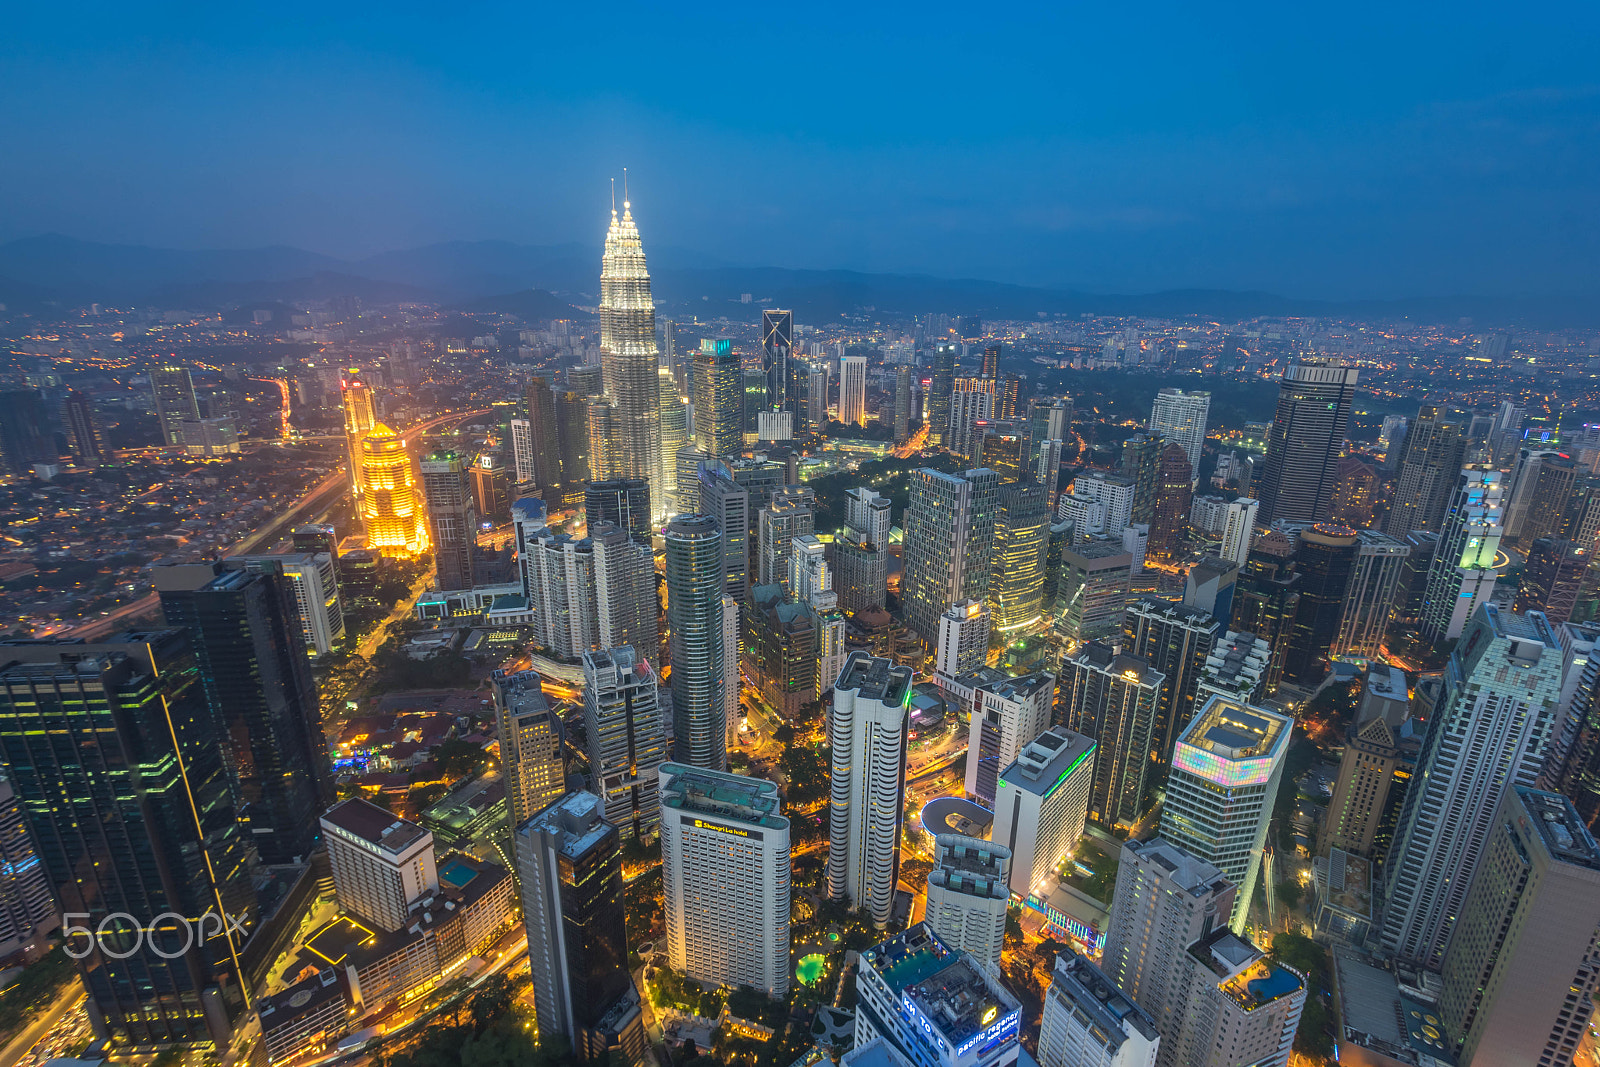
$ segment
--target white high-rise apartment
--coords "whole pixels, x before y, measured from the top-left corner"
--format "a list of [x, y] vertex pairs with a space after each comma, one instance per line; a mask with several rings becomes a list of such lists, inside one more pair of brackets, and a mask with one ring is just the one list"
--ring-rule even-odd
[[297, 611], [308, 655], [314, 660], [328, 653], [334, 643], [345, 636], [345, 626], [333, 555], [326, 552], [230, 557], [228, 563], [242, 563], [248, 569], [254, 570], [264, 566], [283, 575], [294, 593]]
[[1056, 695], [1056, 675], [1040, 672], [979, 687], [973, 692], [965, 786], [967, 795], [987, 804], [994, 804], [999, 771], [1017, 760], [1025, 747], [1050, 726]]
[[341, 906], [385, 931], [394, 932], [406, 927], [410, 904], [439, 890], [432, 833], [365, 800], [351, 799], [336, 805], [319, 819], [328, 848], [336, 895]]
[[1174, 980], [1184, 1005], [1175, 1030], [1164, 1030], [1156, 1067], [1234, 1067], [1243, 1063], [1256, 1067], [1287, 1067], [1307, 994], [1305, 975], [1267, 957], [1256, 946], [1224, 926], [1162, 960], [1175, 971]]
[[509, 421], [512, 446], [514, 481], [518, 485], [534, 482], [536, 474], [534, 437], [531, 420], [514, 418]]
[[575, 657], [596, 645], [597, 617], [594, 544], [591, 538], [577, 539], [541, 526], [518, 547], [525, 590], [534, 619], [535, 641], [563, 656]]
[[660, 712], [658, 681], [648, 662], [629, 646], [584, 653], [584, 717], [593, 792], [603, 799], [605, 820], [619, 827], [625, 837], [646, 838], [656, 830], [659, 769], [667, 757], [667, 743]]
[[935, 666], [936, 676], [946, 687], [957, 677], [983, 666], [986, 660], [990, 627], [990, 614], [980, 600], [962, 600], [951, 605], [939, 618]]
[[1517, 615], [1485, 605], [1463, 634], [1446, 669], [1444, 688], [1432, 716], [1386, 863], [1387, 895], [1380, 943], [1399, 959], [1432, 969], [1439, 968], [1483, 848], [1491, 834], [1495, 810], [1507, 787], [1533, 785], [1561, 725], [1562, 651], [1557, 636], [1542, 613]]
[[1010, 894], [1008, 880], [1011, 855], [1007, 848], [989, 841], [953, 834], [939, 834], [935, 839], [935, 865], [928, 877], [925, 920], [946, 945], [970, 954], [991, 968], [999, 966]]
[[1059, 439], [1049, 439], [1040, 443], [1038, 457], [1033, 470], [1033, 479], [1045, 487], [1047, 494], [1047, 505], [1053, 512], [1057, 505], [1059, 476], [1062, 456], [1064, 451], [1064, 441]]
[[1174, 747], [1160, 827], [1160, 835], [1200, 859], [1213, 864], [1239, 889], [1231, 924], [1235, 931], [1242, 932], [1260, 868], [1262, 852], [1293, 728], [1293, 720], [1277, 713], [1212, 695], [1184, 729]]
[[858, 487], [847, 492], [845, 526], [841, 537], [835, 541], [837, 583], [841, 608], [852, 613], [883, 606], [886, 598], [891, 501], [867, 487]]
[[1161, 1036], [1150, 1016], [1120, 991], [1093, 963], [1069, 950], [1056, 957], [1051, 985], [1045, 995], [1036, 1060], [1040, 1067], [1155, 1067]]
[[951, 451], [970, 459], [976, 457], [983, 436], [976, 432], [977, 423], [992, 416], [995, 402], [994, 383], [991, 379], [961, 378], [955, 380], [949, 407], [949, 417], [946, 444]]
[[1012, 763], [1000, 772], [991, 840], [1008, 847], [1013, 859], [1009, 882], [1012, 894], [1025, 901], [1034, 891], [1045, 891], [1054, 886], [1053, 871], [1082, 836], [1094, 773], [1095, 741], [1064, 727], [1054, 727], [1032, 740]]
[[1185, 1001], [1178, 985], [1170, 956], [1227, 924], [1233, 909], [1237, 889], [1215, 866], [1158, 837], [1147, 841], [1128, 841], [1122, 846], [1101, 965], [1108, 978], [1152, 1017], [1163, 1033], [1174, 1034], [1181, 1024]]
[[814, 534], [806, 533], [793, 538], [791, 544], [788, 580], [790, 592], [796, 602], [810, 603], [814, 595], [833, 593], [833, 585], [831, 576], [825, 557], [826, 547]]
[[759, 511], [757, 529], [759, 541], [758, 575], [760, 585], [781, 584], [791, 596], [795, 591], [789, 586], [789, 559], [795, 538], [814, 533], [815, 511], [815, 493], [807, 487], [785, 485], [774, 492], [770, 504]]
[[847, 425], [865, 425], [866, 356], [845, 356], [840, 361], [840, 386], [839, 421]]
[[670, 965], [696, 981], [734, 987], [748, 985], [779, 1001], [787, 996], [790, 970], [790, 821], [781, 814], [776, 784], [767, 780], [669, 763], [661, 766], [660, 813], [666, 936]]
[[1251, 498], [1239, 497], [1225, 507], [1223, 522], [1223, 537], [1219, 556], [1242, 567], [1246, 562], [1251, 545], [1253, 532], [1259, 508], [1259, 501]]
[[511, 826], [518, 826], [565, 792], [565, 766], [563, 756], [563, 726], [543, 694], [541, 676], [532, 670], [510, 672], [497, 670], [491, 678], [498, 721], [498, 734]]
[[903, 805], [908, 716], [907, 701], [914, 678], [910, 669], [858, 651], [849, 655], [833, 692], [830, 733], [832, 748], [830, 847], [827, 870], [830, 899], [846, 899], [869, 912], [876, 926], [882, 929], [890, 919], [898, 877], [899, 843]]
[[1270, 960], [1226, 925], [1230, 912], [1237, 910], [1235, 886], [1213, 865], [1161, 838], [1123, 845], [1102, 961], [1104, 975], [1153, 1020], [1162, 1037], [1156, 1060], [1158, 1067], [1285, 1066], [1304, 1005], [1306, 986], [1304, 975]]
[[891, 504], [888, 498], [867, 487], [858, 487], [846, 493], [846, 525], [864, 534], [864, 540], [873, 544], [888, 545], [891, 523]]
[[612, 523], [602, 522], [589, 532], [593, 543], [596, 617], [596, 642], [600, 648], [632, 647], [641, 655], [653, 661], [659, 654], [659, 610], [653, 554], [651, 548], [634, 540], [628, 531]]
[[1264, 683], [1270, 668], [1272, 650], [1269, 641], [1253, 634], [1228, 630], [1207, 655], [1197, 682], [1194, 703], [1203, 708], [1211, 695], [1218, 695], [1242, 704], [1253, 704], [1263, 695]]
[[816, 624], [816, 646], [817, 662], [815, 692], [820, 701], [832, 690], [848, 656], [845, 619], [838, 607], [838, 597], [831, 591], [812, 595], [809, 601]]
[[1162, 388], [1154, 401], [1148, 429], [1166, 439], [1179, 443], [1184, 449], [1190, 461], [1192, 478], [1196, 477], [1206, 432], [1211, 394], [1205, 391], [1186, 391], [1175, 388]]
[[1081, 543], [1094, 534], [1104, 534], [1109, 537], [1119, 537], [1131, 525], [1136, 486], [1130, 478], [1101, 471], [1087, 471], [1078, 475], [1058, 501], [1057, 514], [1059, 518], [1074, 522], [1074, 543]]
[[1503, 531], [1503, 474], [1495, 470], [1463, 469], [1441, 522], [1439, 538], [1429, 567], [1423, 600], [1421, 629], [1424, 636], [1435, 643], [1459, 638], [1480, 607], [1488, 603], [1499, 575], [1494, 568]]

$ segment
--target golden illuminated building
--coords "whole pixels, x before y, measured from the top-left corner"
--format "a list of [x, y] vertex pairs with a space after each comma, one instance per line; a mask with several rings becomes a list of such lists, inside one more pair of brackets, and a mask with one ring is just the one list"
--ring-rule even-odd
[[354, 498], [359, 503], [363, 494], [363, 483], [360, 475], [363, 439], [376, 425], [373, 397], [370, 387], [358, 377], [358, 370], [352, 367], [341, 380], [341, 396], [347, 440], [348, 464]]
[[429, 549], [425, 511], [405, 443], [392, 429], [380, 423], [373, 426], [361, 441], [359, 489], [361, 511], [366, 527], [369, 547], [389, 556], [417, 555]]

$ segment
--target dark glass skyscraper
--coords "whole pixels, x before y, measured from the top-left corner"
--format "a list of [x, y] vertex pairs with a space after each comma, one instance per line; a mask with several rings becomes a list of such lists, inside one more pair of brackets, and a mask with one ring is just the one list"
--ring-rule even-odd
[[596, 795], [575, 791], [554, 802], [515, 829], [516, 862], [521, 886], [536, 1014], [541, 1037], [566, 1035], [581, 1061], [603, 1060], [612, 1052], [612, 1063], [622, 1067], [642, 1063], [645, 1047], [639, 999], [629, 978], [619, 829], [603, 820], [603, 804]]
[[646, 545], [652, 544], [651, 505], [649, 486], [643, 479], [620, 479], [589, 484], [585, 491], [586, 522], [591, 529], [596, 528], [603, 522], [608, 522], [628, 531], [636, 542]]
[[671, 684], [674, 706], [674, 757], [678, 762], [714, 770], [726, 769], [726, 742], [723, 674], [726, 664], [722, 627], [722, 599], [724, 587], [723, 537], [717, 522], [707, 514], [679, 516], [668, 525], [665, 536], [665, 570], [668, 595], [667, 615], [670, 630]]
[[246, 569], [221, 571], [205, 565], [154, 568], [153, 576], [168, 625], [188, 627], [202, 693], [222, 742], [241, 830], [266, 864], [292, 863], [309, 855], [320, 836], [318, 817], [333, 801], [325, 746], [319, 722], [317, 691], [311, 672], [292, 589], [281, 575], [262, 571], [271, 567], [271, 556], [251, 558]]
[[1301, 530], [1296, 553], [1296, 569], [1300, 576], [1299, 598], [1285, 663], [1284, 677], [1301, 685], [1315, 685], [1327, 672], [1327, 659], [1338, 635], [1346, 597], [1360, 546], [1357, 530], [1333, 525], [1319, 525]]
[[767, 384], [767, 405], [770, 410], [787, 410], [796, 413], [797, 424], [803, 411], [795, 405], [795, 396], [792, 389], [790, 367], [793, 332], [793, 311], [772, 309], [762, 311], [763, 368]]
[[1298, 611], [1301, 579], [1294, 566], [1295, 544], [1282, 533], [1273, 529], [1258, 539], [1249, 551], [1236, 583], [1230, 629], [1255, 635], [1268, 642], [1271, 649], [1271, 658], [1264, 682], [1264, 690], [1268, 695], [1276, 689], [1284, 673], [1294, 621]]
[[[0, 756], [31, 829], [57, 902], [73, 927], [103, 930], [93, 950], [80, 963], [92, 1025], [118, 1049], [137, 1044], [214, 1042], [225, 1047], [232, 1022], [248, 1007], [239, 977], [239, 954], [256, 923], [256, 906], [215, 719], [207, 709], [195, 660], [182, 630], [124, 634], [104, 643], [0, 641]], [[202, 930], [194, 919], [226, 913], [234, 922], [206, 921]], [[71, 943], [87, 946], [87, 935], [76, 934]]]
[[1289, 365], [1282, 380], [1275, 417], [1269, 435], [1263, 473], [1258, 482], [1256, 496], [1260, 501], [1258, 525], [1264, 528], [1278, 519], [1318, 523], [1329, 518], [1336, 480], [1335, 473], [1348, 428], [1359, 370], [1337, 360], [1308, 358]]
[[0, 467], [19, 475], [29, 474], [33, 463], [53, 458], [45, 443], [43, 410], [37, 390], [27, 389], [0, 391]]
[[466, 477], [466, 461], [456, 452], [440, 451], [424, 457], [419, 465], [429, 530], [433, 546], [438, 587], [443, 590], [469, 590], [474, 584], [473, 556], [476, 543], [478, 516], [475, 500]]

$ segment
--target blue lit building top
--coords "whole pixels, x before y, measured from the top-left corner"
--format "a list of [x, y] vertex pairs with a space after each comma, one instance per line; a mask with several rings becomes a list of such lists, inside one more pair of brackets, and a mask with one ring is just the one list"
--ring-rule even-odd
[[918, 1067], [1007, 1067], [1017, 1061], [1019, 1048], [1020, 1002], [977, 959], [948, 947], [924, 922], [862, 953], [858, 977], [857, 1046], [881, 1036]]

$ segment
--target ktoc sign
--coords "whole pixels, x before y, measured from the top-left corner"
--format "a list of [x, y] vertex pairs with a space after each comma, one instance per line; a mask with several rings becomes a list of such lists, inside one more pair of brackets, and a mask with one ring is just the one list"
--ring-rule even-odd
[[[136, 917], [124, 912], [110, 913], [95, 927], [73, 924], [76, 918], [90, 919], [90, 913], [63, 913], [63, 951], [72, 959], [84, 959], [98, 947], [101, 954], [114, 959], [126, 959], [145, 949], [164, 959], [180, 958], [196, 944], [202, 944], [217, 936], [232, 932], [247, 933], [242, 918], [208, 909], [202, 916], [192, 919], [174, 912], [157, 914], [148, 926], [140, 926]], [[72, 939], [80, 933], [86, 937], [85, 942], [75, 944]]]

